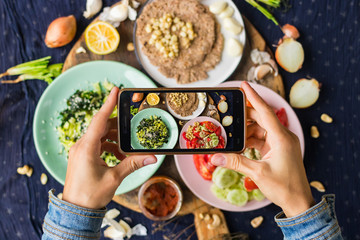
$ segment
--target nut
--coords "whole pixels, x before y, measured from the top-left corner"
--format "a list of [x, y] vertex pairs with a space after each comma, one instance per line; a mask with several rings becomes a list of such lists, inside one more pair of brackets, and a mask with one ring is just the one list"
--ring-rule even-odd
[[312, 181], [310, 184], [310, 186], [314, 187], [314, 188], [320, 192], [325, 192], [325, 188], [321, 182], [317, 181]]
[[333, 121], [333, 119], [327, 114], [323, 113], [320, 118], [321, 118], [322, 121], [326, 123], [332, 123]]
[[184, 122], [180, 120], [179, 121], [179, 125], [182, 126], [184, 125]]
[[204, 219], [204, 214], [203, 213], [199, 213], [199, 217], [200, 219]]
[[47, 183], [48, 179], [47, 175], [44, 173], [42, 173], [40, 179], [42, 185], [45, 185]]
[[22, 167], [17, 168], [17, 173], [21, 175], [25, 175], [28, 171], [29, 170], [29, 166], [27, 165], [25, 165]]
[[130, 51], [134, 51], [135, 47], [134, 49], [134, 44], [131, 42], [130, 41], [127, 45], [127, 50]]
[[59, 193], [57, 196], [58, 199], [62, 200], [63, 193]]
[[312, 126], [311, 129], [311, 137], [316, 138], [318, 138], [320, 135], [318, 130], [316, 126]]
[[33, 168], [29, 167], [28, 171], [26, 173], [27, 176], [30, 177], [32, 176], [33, 172]]
[[207, 222], [210, 221], [211, 218], [209, 214], [207, 214], [204, 216], [204, 220]]
[[259, 217], [254, 217], [256, 218], [252, 219], [250, 223], [253, 228], [255, 228], [259, 227], [262, 223], [264, 219], [263, 216], [257, 216]]
[[232, 133], [230, 131], [229, 135], [230, 139], [232, 137]]
[[207, 228], [210, 230], [217, 228], [221, 223], [221, 221], [220, 217], [216, 214], [212, 214], [212, 218], [213, 220], [211, 224], [209, 224], [211, 223], [207, 224]]

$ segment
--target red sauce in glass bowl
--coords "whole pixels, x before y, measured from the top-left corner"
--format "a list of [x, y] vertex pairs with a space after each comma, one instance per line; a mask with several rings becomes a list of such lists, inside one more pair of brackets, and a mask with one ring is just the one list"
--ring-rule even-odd
[[162, 177], [154, 177], [147, 181], [141, 188], [139, 192], [139, 201], [140, 207], [145, 216], [153, 220], [164, 220], [172, 218], [180, 209], [182, 202], [182, 194], [180, 189], [177, 183], [173, 180], [169, 178], [160, 176]]

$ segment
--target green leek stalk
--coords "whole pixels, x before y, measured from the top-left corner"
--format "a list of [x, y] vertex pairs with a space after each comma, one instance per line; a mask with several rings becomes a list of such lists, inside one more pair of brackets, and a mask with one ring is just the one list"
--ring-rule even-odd
[[46, 69], [51, 58], [51, 56], [47, 56], [47, 57], [42, 58], [24, 63], [16, 65], [16, 66], [10, 68], [5, 72], [1, 74], [0, 73], [0, 78], [2, 78], [4, 76], [13, 75], [17, 75], [24, 74], [32, 72], [38, 72]]
[[33, 79], [36, 79], [43, 80], [49, 84], [53, 81], [53, 78], [56, 78], [59, 74], [60, 76], [63, 65], [62, 62], [57, 64], [53, 64], [46, 68], [39, 71], [33, 71], [22, 74], [16, 79], [14, 80], [2, 80], [1, 83], [5, 83], [10, 84], [18, 83], [22, 81]]
[[[279, 24], [273, 15], [266, 9], [254, 0], [244, 0], [254, 7], [260, 11], [264, 15], [269, 19], [273, 21], [278, 27], [279, 25]], [[278, 1], [272, 0], [274, 1], [268, 0], [269, 1], [264, 0], [260, 1], [266, 3], [271, 2], [272, 2], [271, 4], [275, 4], [273, 3]], [[272, 6], [270, 4], [268, 5]]]

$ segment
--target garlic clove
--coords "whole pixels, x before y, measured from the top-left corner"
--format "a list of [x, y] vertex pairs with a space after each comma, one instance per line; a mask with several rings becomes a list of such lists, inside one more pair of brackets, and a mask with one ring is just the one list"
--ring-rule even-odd
[[273, 71], [272, 67], [267, 64], [262, 64], [264, 65], [260, 65], [255, 68], [254, 75], [256, 80], [258, 80], [262, 79], [270, 73], [274, 72]]
[[111, 239], [123, 239], [125, 237], [126, 233], [123, 231], [118, 231], [115, 227], [111, 226], [107, 228], [104, 232], [104, 236]]
[[102, 6], [102, 0], [87, 0], [86, 5], [86, 11], [84, 11], [83, 16], [88, 19], [92, 17], [98, 13], [101, 10]]
[[86, 53], [86, 51], [81, 45], [80, 47], [76, 49], [75, 53], [77, 54], [82, 53]]
[[124, 229], [127, 237], [130, 239], [132, 235], [131, 226], [130, 228], [129, 224], [122, 220], [120, 220], [119, 223]]
[[106, 218], [113, 219], [120, 215], [120, 211], [118, 209], [114, 208], [109, 210], [108, 210], [105, 215]]
[[227, 6], [228, 4], [224, 1], [218, 1], [213, 3], [209, 6], [210, 13], [211, 12], [215, 14], [218, 14], [222, 12]]
[[228, 17], [232, 17], [232, 16], [234, 13], [234, 8], [230, 6], [229, 6], [219, 14], [219, 17], [223, 19]]
[[129, 5], [128, 7], [128, 16], [131, 21], [135, 21], [137, 16], [137, 11], [131, 7]]
[[137, 9], [140, 5], [140, 3], [134, 0], [131, 2], [134, 9]]
[[274, 72], [274, 76], [278, 76], [278, 67], [276, 63], [273, 59], [270, 59], [266, 62], [273, 68]]
[[224, 28], [229, 31], [236, 35], [240, 34], [243, 29], [243, 28], [239, 22], [233, 18], [228, 17], [224, 19], [223, 24]]
[[265, 51], [260, 51], [257, 49], [253, 49], [250, 54], [250, 57], [253, 63], [258, 64], [260, 65], [270, 61], [271, 59], [271, 57], [269, 53]]
[[248, 70], [247, 76], [247, 80], [251, 82], [255, 81], [255, 76], [254, 78], [255, 74], [255, 70], [256, 68], [257, 67], [253, 66]]
[[228, 55], [235, 57], [240, 56], [242, 54], [243, 50], [243, 46], [238, 40], [233, 38], [229, 38], [226, 42], [226, 48], [225, 46]]

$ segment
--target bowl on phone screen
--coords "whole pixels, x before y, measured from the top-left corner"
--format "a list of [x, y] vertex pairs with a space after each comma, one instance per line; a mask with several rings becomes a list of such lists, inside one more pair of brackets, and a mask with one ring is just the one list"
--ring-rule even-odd
[[[201, 116], [191, 120], [184, 125], [180, 133], [179, 138], [179, 144], [181, 149], [187, 149], [186, 141], [183, 136], [183, 134], [187, 131], [188, 127], [193, 126], [195, 122], [199, 122], [200, 123], [206, 121], [208, 121], [212, 123], [217, 127], [219, 127], [220, 125], [221, 131], [221, 136], [223, 137], [225, 144], [224, 142], [224, 147], [226, 147], [227, 139], [227, 135], [225, 130], [223, 126], [218, 121], [213, 118], [202, 116]], [[192, 155], [188, 155], [191, 156], [192, 158]]]

